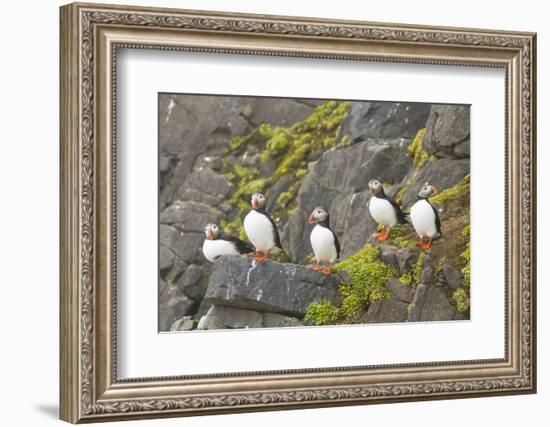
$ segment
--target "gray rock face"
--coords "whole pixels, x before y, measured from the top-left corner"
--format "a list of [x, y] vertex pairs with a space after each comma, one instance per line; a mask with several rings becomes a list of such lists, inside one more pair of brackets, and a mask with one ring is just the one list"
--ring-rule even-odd
[[208, 281], [207, 276], [203, 268], [195, 264], [191, 264], [185, 271], [178, 280], [177, 285], [185, 295], [195, 301], [200, 302], [202, 299], [205, 293]]
[[193, 316], [185, 316], [180, 319], [176, 320], [170, 327], [170, 331], [186, 331], [191, 330], [195, 328], [195, 320], [191, 317]]
[[180, 231], [204, 234], [204, 228], [207, 223], [217, 223], [222, 217], [221, 212], [205, 204], [189, 201], [178, 201], [165, 209], [160, 215], [160, 223], [177, 227]]
[[435, 272], [435, 266], [433, 261], [429, 254], [425, 254], [422, 261], [422, 266], [420, 278], [420, 283], [427, 285], [432, 285], [436, 281]]
[[[289, 222], [283, 241], [284, 246], [293, 261], [302, 261], [311, 251], [309, 236], [311, 229], [305, 222], [308, 213], [317, 206], [323, 206], [328, 209], [333, 220], [333, 228], [342, 242], [347, 242], [342, 247], [342, 253], [344, 257], [354, 252], [365, 244], [369, 235], [377, 228], [367, 211], [368, 191], [368, 182], [372, 179], [377, 178], [385, 182], [393, 184], [399, 183], [406, 175], [412, 164], [405, 148], [386, 144], [376, 144], [366, 141], [344, 148], [325, 152], [318, 161], [311, 166], [310, 171], [303, 183], [297, 197], [299, 211]], [[354, 170], [353, 174], [341, 173], [345, 170]]]
[[293, 317], [286, 316], [276, 313], [264, 313], [263, 318], [263, 327], [275, 328], [280, 327], [296, 327], [304, 325], [303, 321], [297, 318]]
[[426, 134], [424, 140], [424, 148], [431, 154], [441, 157], [461, 158], [470, 156], [470, 106], [437, 105], [432, 107], [426, 126]]
[[421, 312], [421, 321], [442, 321], [453, 320], [455, 313], [455, 307], [451, 304], [450, 299], [445, 288], [437, 286], [430, 286], [427, 290]]
[[190, 313], [195, 309], [196, 303], [184, 295], [178, 287], [161, 280], [159, 284], [159, 331], [168, 331], [176, 320]]
[[232, 184], [223, 176], [218, 174], [209, 168], [201, 167], [196, 171], [192, 172], [181, 186], [177, 194], [181, 194], [186, 189], [191, 188], [199, 190], [212, 196], [216, 196], [222, 198], [226, 196], [233, 188]]
[[260, 328], [263, 324], [263, 315], [257, 311], [227, 306], [212, 306], [208, 311], [205, 316], [202, 317], [198, 325], [198, 329], [229, 329], [252, 328]]
[[379, 247], [381, 251], [381, 260], [385, 263], [392, 266], [398, 270], [400, 275], [404, 274], [410, 271], [413, 266], [416, 262], [420, 253], [419, 248], [399, 248], [385, 244], [380, 244]]
[[228, 306], [212, 306], [201, 319], [198, 325], [198, 329], [231, 329], [277, 327], [303, 326], [303, 323], [298, 319], [274, 313], [265, 313], [253, 310], [246, 309]]
[[443, 264], [441, 269], [445, 282], [450, 289], [455, 290], [461, 286], [462, 282], [462, 276], [460, 271], [459, 271], [449, 264]]
[[408, 309], [408, 314], [407, 321], [411, 322], [420, 321], [423, 307], [428, 289], [428, 286], [423, 284], [419, 284], [416, 289], [412, 302]]
[[402, 197], [402, 203], [407, 209], [416, 201], [418, 192], [423, 185], [427, 182], [437, 187], [440, 191], [454, 186], [462, 182], [464, 178], [470, 171], [470, 163], [469, 159], [454, 160], [450, 159], [440, 159], [435, 161], [428, 161], [424, 166], [412, 180], [410, 185], [404, 193]]
[[415, 293], [415, 289], [410, 286], [403, 285], [398, 279], [393, 278], [388, 281], [386, 286], [391, 293], [393, 298], [400, 301], [408, 303], [412, 302]]
[[407, 320], [408, 312], [408, 304], [405, 302], [394, 300], [382, 300], [373, 302], [369, 307], [365, 319], [366, 323], [385, 323], [404, 322]]
[[[311, 114], [319, 103], [318, 101], [286, 99], [274, 104], [269, 98], [198, 96], [188, 97], [172, 95], [162, 95], [159, 100], [160, 152], [163, 163], [162, 188], [160, 201], [162, 209], [175, 200], [175, 194], [192, 170], [197, 158], [214, 157], [220, 154], [232, 137], [246, 134], [263, 122], [277, 126], [287, 126], [293, 122], [302, 120]], [[207, 165], [215, 170], [217, 166], [215, 162]]]
[[182, 260], [188, 263], [194, 263], [201, 256], [201, 249], [204, 239], [204, 233], [185, 233], [169, 225], [161, 224], [160, 227], [160, 242], [161, 246], [165, 246], [173, 252]]
[[213, 265], [205, 297], [205, 301], [217, 306], [228, 306], [282, 314], [301, 318], [305, 315], [307, 307], [312, 302], [332, 299], [339, 283], [334, 275], [326, 277], [319, 273], [315, 273], [304, 267], [292, 264], [282, 264], [268, 260], [262, 264], [244, 257], [227, 256], [222, 258]]
[[370, 138], [399, 138], [412, 139], [421, 128], [425, 127], [430, 111], [430, 106], [425, 104], [413, 103], [395, 103], [364, 102], [353, 104], [347, 117], [342, 126], [341, 133], [349, 135], [353, 144]]
[[160, 276], [165, 277], [167, 273], [171, 270], [174, 264], [174, 260], [175, 256], [171, 250], [165, 246], [161, 246], [159, 250], [160, 250], [159, 257], [159, 262]]

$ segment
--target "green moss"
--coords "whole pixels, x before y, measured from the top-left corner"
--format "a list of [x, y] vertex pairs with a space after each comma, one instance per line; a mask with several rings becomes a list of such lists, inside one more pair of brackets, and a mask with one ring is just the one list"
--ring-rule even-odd
[[250, 208], [250, 195], [255, 192], [264, 192], [269, 198], [269, 191], [278, 180], [284, 177], [290, 177], [291, 184], [287, 190], [280, 195], [276, 210], [271, 215], [283, 223], [297, 211], [295, 201], [297, 194], [302, 182], [308, 171], [308, 163], [312, 155], [316, 157], [321, 152], [327, 149], [338, 146], [337, 139], [340, 126], [349, 111], [350, 103], [346, 102], [328, 101], [318, 106], [309, 117], [288, 127], [279, 127], [263, 124], [246, 136], [233, 137], [225, 151], [226, 155], [240, 156], [249, 145], [255, 146], [260, 152], [260, 161], [264, 163], [272, 160], [275, 164], [275, 172], [268, 177], [263, 177], [256, 168], [224, 163], [223, 175], [235, 186], [235, 190], [228, 202], [233, 208], [234, 216], [228, 224], [232, 224], [236, 220], [242, 221]]
[[220, 222], [220, 227], [225, 235], [230, 236], [236, 236], [243, 240], [246, 240], [246, 234], [239, 218], [234, 218], [231, 222], [223, 218]]
[[277, 199], [277, 204], [287, 205], [288, 203], [292, 201], [293, 197], [293, 196], [292, 192], [288, 191], [280, 194]]
[[346, 135], [343, 136], [339, 144], [337, 145], [340, 147], [350, 145], [348, 144], [352, 141], [351, 140], [350, 136], [346, 134]]
[[396, 236], [398, 237], [393, 238], [393, 243], [400, 248], [406, 248], [415, 247], [416, 245], [417, 244], [413, 242], [400, 236]]
[[465, 191], [469, 191], [470, 187], [469, 174], [464, 177], [462, 182], [458, 184], [453, 187], [445, 189], [438, 194], [430, 198], [430, 202], [438, 204], [443, 204], [449, 200], [457, 197], [463, 194]]
[[399, 279], [400, 283], [407, 286], [411, 286], [413, 282], [413, 276], [411, 272], [410, 272], [403, 274]]
[[402, 284], [409, 286], [416, 287], [420, 283], [425, 252], [421, 252], [418, 257], [416, 262], [412, 267], [410, 271], [402, 275], [399, 279]]
[[463, 286], [469, 289], [470, 287], [470, 272], [471, 268], [470, 263], [470, 225], [467, 225], [462, 231], [462, 235], [468, 239], [467, 242], [466, 249], [462, 252], [461, 257], [465, 260], [465, 265], [462, 269], [463, 282]]
[[380, 261], [380, 249], [372, 245], [367, 245], [357, 253], [342, 261], [334, 266], [334, 270], [339, 271], [345, 271], [349, 277], [349, 281], [345, 282], [340, 285], [340, 292], [344, 297], [341, 309], [343, 315], [348, 318], [352, 318], [372, 302], [389, 298], [391, 295], [384, 285], [394, 275], [394, 270], [389, 266]]
[[242, 146], [246, 144], [247, 140], [243, 137], [241, 136], [237, 136], [233, 138], [232, 138], [230, 142], [229, 143], [229, 151], [234, 152], [239, 150]]
[[316, 325], [323, 325], [334, 324], [338, 319], [340, 314], [340, 310], [336, 307], [329, 301], [325, 300], [317, 303], [311, 303], [307, 308], [305, 319], [311, 321]]
[[407, 231], [405, 227], [403, 226], [396, 226], [391, 228], [389, 234], [390, 238], [393, 238], [400, 237], [407, 233]]
[[462, 312], [462, 313], [467, 312], [470, 308], [470, 299], [465, 289], [463, 288], [458, 288], [453, 294], [453, 299], [456, 305], [457, 311]]
[[407, 150], [410, 156], [412, 157], [415, 168], [418, 169], [422, 167], [426, 161], [430, 160], [430, 156], [423, 146], [423, 140], [425, 135], [426, 129], [422, 127], [417, 133], [415, 137], [408, 147]]

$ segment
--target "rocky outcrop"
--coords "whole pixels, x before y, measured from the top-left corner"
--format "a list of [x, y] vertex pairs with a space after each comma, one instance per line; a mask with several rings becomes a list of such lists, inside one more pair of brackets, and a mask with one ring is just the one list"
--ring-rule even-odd
[[364, 102], [359, 102], [353, 104], [348, 115], [341, 128], [341, 134], [349, 136], [352, 143], [363, 141], [370, 139], [381, 139], [412, 140], [415, 136], [419, 129], [424, 128], [430, 112], [430, 105], [421, 103]]
[[424, 146], [428, 153], [441, 157], [460, 158], [469, 157], [470, 153], [470, 110], [469, 106], [440, 105], [434, 105], [431, 110], [430, 115], [426, 124], [426, 135], [424, 141]]
[[448, 159], [436, 159], [438, 160], [429, 161], [418, 171], [412, 170], [409, 175], [411, 178], [402, 196], [401, 201], [404, 207], [410, 207], [416, 201], [418, 190], [427, 182], [437, 187], [440, 191], [454, 186], [462, 182], [464, 178], [470, 171], [470, 163], [469, 159], [460, 159], [456, 160]]
[[210, 277], [207, 291], [204, 298], [206, 302], [216, 306], [227, 306], [264, 312], [277, 313], [295, 317], [303, 318], [309, 303], [332, 299], [338, 287], [338, 278], [333, 275], [327, 277], [317, 272], [313, 272], [307, 268], [293, 264], [284, 264], [268, 260], [260, 263], [246, 257], [224, 256], [214, 264]]
[[[308, 124], [311, 117], [324, 117], [317, 108], [323, 101], [234, 97], [162, 95], [160, 99], [160, 203], [159, 290], [160, 330], [197, 328], [202, 318], [204, 328], [270, 327], [302, 325], [307, 301], [337, 298], [338, 280], [310, 272], [299, 265], [310, 263], [312, 252], [309, 239], [312, 226], [306, 223], [307, 214], [316, 206], [324, 206], [330, 213], [332, 226], [342, 245], [341, 259], [346, 259], [372, 241], [369, 236], [378, 228], [368, 212], [368, 180], [376, 178], [383, 182], [387, 193], [398, 198], [406, 212], [415, 201], [418, 189], [427, 181], [443, 191], [463, 183], [470, 170], [469, 150], [470, 138], [469, 106], [382, 102], [351, 102], [346, 114], [333, 126], [333, 116]], [[391, 298], [371, 304], [361, 316], [368, 323], [468, 318], [468, 314], [456, 312], [452, 293], [463, 288], [462, 264], [454, 262], [465, 248], [454, 243], [468, 222], [469, 195], [454, 204], [444, 203], [437, 206], [444, 222], [443, 237], [439, 241], [432, 258], [425, 258], [419, 280], [413, 285], [403, 285], [398, 276], [409, 274], [418, 259], [419, 250], [409, 243], [416, 238], [410, 226], [400, 244], [391, 240], [381, 246], [381, 261], [395, 269], [395, 276], [385, 285]], [[256, 265], [245, 258], [209, 264], [201, 253], [204, 226], [210, 222], [231, 226], [231, 234], [239, 234], [244, 201], [250, 192], [260, 190], [267, 194], [267, 212], [274, 214], [287, 258], [292, 264], [267, 263]], [[292, 141], [302, 143], [323, 142], [305, 155], [298, 174], [294, 163], [285, 169], [276, 149], [266, 158], [266, 144], [286, 144], [276, 136], [299, 132]], [[262, 124], [284, 127], [282, 134], [273, 131], [260, 137]], [[239, 143], [234, 151], [227, 148], [232, 143]], [[290, 157], [301, 154], [292, 150]], [[440, 262], [446, 252], [447, 262]]]
[[[326, 152], [312, 166], [298, 193], [297, 199], [298, 211], [290, 220], [283, 236], [283, 243], [293, 261], [300, 262], [311, 252], [309, 236], [312, 227], [307, 225], [304, 219], [315, 206], [323, 206], [328, 209], [335, 230], [347, 244], [343, 246], [343, 256], [350, 254], [361, 248], [366, 243], [366, 236], [375, 230], [376, 225], [365, 209], [368, 198], [368, 182], [375, 178], [391, 184], [399, 184], [412, 166], [411, 157], [407, 155], [406, 148], [388, 144], [381, 144], [365, 141], [341, 149]], [[354, 170], [353, 174], [342, 173], [343, 170]], [[357, 229], [362, 230], [358, 240]]]
[[265, 312], [239, 308], [230, 306], [218, 306], [212, 305], [205, 315], [200, 318], [197, 328], [205, 330], [212, 329], [229, 329], [252, 328], [270, 328], [300, 326], [304, 325], [303, 321], [297, 318], [282, 315], [277, 313]]

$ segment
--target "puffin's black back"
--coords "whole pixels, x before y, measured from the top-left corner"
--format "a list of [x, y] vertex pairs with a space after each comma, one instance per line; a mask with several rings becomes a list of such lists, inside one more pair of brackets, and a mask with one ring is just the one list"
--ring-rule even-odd
[[404, 224], [408, 223], [404, 213], [398, 204], [392, 199], [387, 196], [382, 188], [379, 193], [374, 196], [386, 200], [390, 202], [390, 203], [394, 208], [396, 212], [397, 219], [399, 224]]
[[273, 230], [274, 236], [274, 241], [276, 246], [283, 250], [278, 231], [277, 227], [274, 221], [271, 217], [266, 211], [264, 207], [260, 208], [256, 208], [255, 210], [260, 213], [267, 217], [267, 219], [271, 222]]
[[435, 219], [436, 229], [439, 235], [442, 235], [441, 228], [441, 224], [437, 209], [433, 206], [427, 197], [423, 197], [419, 196], [418, 195], [417, 200], [424, 200], [429, 204], [433, 211], [435, 216]]
[[254, 252], [254, 249], [249, 243], [245, 242], [238, 238], [231, 236], [225, 236], [219, 235], [216, 240], [222, 240], [227, 241], [233, 243], [239, 252], [239, 253], [244, 254], [252, 252]]
[[434, 212], [435, 216], [435, 218], [436, 228], [439, 235], [442, 235], [441, 230], [441, 224], [437, 209], [428, 201]]

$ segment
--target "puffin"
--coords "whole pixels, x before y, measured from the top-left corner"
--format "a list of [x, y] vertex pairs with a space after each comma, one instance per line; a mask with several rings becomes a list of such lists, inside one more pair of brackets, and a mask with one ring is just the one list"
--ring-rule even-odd
[[260, 193], [254, 193], [251, 197], [252, 210], [244, 217], [244, 228], [248, 238], [255, 248], [255, 257], [258, 262], [263, 262], [269, 257], [269, 251], [276, 247], [282, 249], [279, 234], [275, 223], [265, 209], [266, 201], [266, 197]]
[[[322, 207], [316, 207], [308, 217], [306, 221], [310, 224], [316, 224], [310, 235], [310, 241], [317, 261], [316, 265], [311, 269], [314, 271], [319, 271], [326, 276], [330, 275], [331, 266], [340, 255], [340, 244], [336, 235], [329, 226], [329, 213]], [[321, 264], [329, 265], [322, 270]]]
[[441, 225], [437, 210], [432, 206], [428, 199], [431, 196], [437, 193], [436, 187], [427, 183], [425, 183], [418, 193], [417, 200], [410, 210], [410, 217], [413, 226], [420, 239], [419, 245], [422, 249], [426, 250], [430, 248], [433, 239], [441, 236]]
[[382, 226], [382, 230], [373, 234], [379, 241], [383, 241], [387, 239], [391, 228], [397, 225], [407, 223], [405, 215], [397, 203], [386, 195], [380, 180], [374, 179], [368, 182], [369, 192], [372, 195], [369, 203], [369, 211], [372, 217], [378, 224]]
[[218, 257], [225, 255], [237, 255], [246, 254], [254, 251], [251, 245], [235, 237], [222, 235], [218, 225], [210, 223], [205, 226], [205, 233], [206, 237], [203, 244], [202, 251], [207, 260], [213, 263]]

